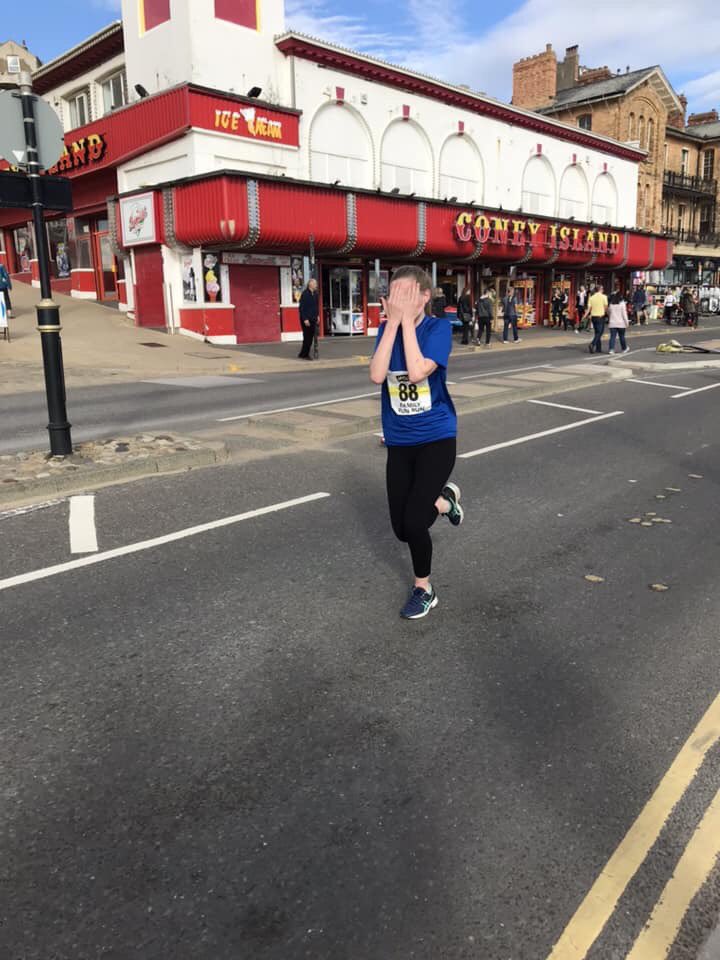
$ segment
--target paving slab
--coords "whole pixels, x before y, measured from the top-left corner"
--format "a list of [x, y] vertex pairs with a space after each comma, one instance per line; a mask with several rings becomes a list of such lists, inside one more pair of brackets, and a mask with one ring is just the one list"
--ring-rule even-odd
[[539, 383], [556, 383], [567, 380], [569, 378], [576, 378], [579, 374], [553, 373], [539, 371], [541, 372], [531, 372], [511, 375], [507, 378], [513, 381]]
[[510, 387], [510, 385], [495, 386], [483, 380], [482, 384], [472, 384], [466, 383], [453, 385], [451, 388], [451, 396], [456, 397], [468, 397], [472, 398], [489, 397], [497, 395], [507, 391]]

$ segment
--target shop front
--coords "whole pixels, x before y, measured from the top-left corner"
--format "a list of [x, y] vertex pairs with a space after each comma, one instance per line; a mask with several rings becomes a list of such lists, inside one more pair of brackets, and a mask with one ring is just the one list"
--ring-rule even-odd
[[[499, 304], [511, 283], [517, 292], [522, 326], [545, 325], [551, 321], [550, 300], [555, 287], [567, 292], [572, 315], [579, 285], [629, 286], [632, 270], [663, 270], [672, 258], [672, 243], [663, 237], [542, 218], [509, 218], [498, 212], [396, 197], [282, 179], [228, 172], [161, 186], [155, 193], [165, 236], [173, 240], [163, 249], [164, 275], [180, 332], [221, 343], [301, 339], [298, 300], [310, 276], [319, 279], [322, 336], [375, 335], [380, 321], [380, 305], [395, 267], [413, 261], [432, 272], [451, 309], [467, 285], [476, 297], [484, 286], [493, 287]], [[233, 222], [233, 240], [222, 234], [221, 223]]]

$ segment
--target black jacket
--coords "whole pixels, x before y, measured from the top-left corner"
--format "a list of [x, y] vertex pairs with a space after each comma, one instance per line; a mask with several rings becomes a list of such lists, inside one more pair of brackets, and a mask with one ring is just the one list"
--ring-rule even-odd
[[494, 310], [494, 304], [490, 296], [485, 295], [478, 300], [476, 308], [478, 319], [492, 319]]
[[460, 321], [468, 323], [472, 321], [473, 315], [473, 311], [471, 299], [469, 295], [459, 297], [457, 308], [457, 316]]
[[299, 312], [301, 323], [307, 320], [313, 323], [317, 321], [319, 313], [318, 298], [318, 294], [313, 292], [307, 287], [302, 294], [299, 303]]

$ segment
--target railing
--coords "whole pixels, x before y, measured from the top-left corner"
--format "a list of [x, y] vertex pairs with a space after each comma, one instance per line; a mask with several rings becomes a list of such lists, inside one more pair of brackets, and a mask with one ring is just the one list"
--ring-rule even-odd
[[691, 176], [686, 174], [669, 171], [665, 171], [663, 182], [665, 187], [671, 190], [674, 190], [697, 193], [710, 196], [715, 196], [717, 192], [717, 180], [713, 179], [705, 179], [698, 176]]
[[671, 238], [677, 243], [691, 243], [709, 246], [720, 246], [720, 234], [709, 230], [692, 231], [683, 229], [668, 227], [663, 227], [663, 233]]

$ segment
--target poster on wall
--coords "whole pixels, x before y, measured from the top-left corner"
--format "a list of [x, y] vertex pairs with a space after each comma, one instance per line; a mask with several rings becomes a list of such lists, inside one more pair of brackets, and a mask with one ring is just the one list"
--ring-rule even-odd
[[155, 217], [154, 198], [153, 192], [137, 195], [120, 199], [120, 210], [123, 242], [125, 246], [132, 246], [157, 242]]
[[295, 256], [290, 258], [291, 283], [292, 287], [292, 298], [294, 303], [298, 303], [304, 288], [304, 281], [303, 258]]
[[183, 256], [182, 263], [183, 300], [186, 302], [197, 302], [197, 290], [193, 254]]
[[213, 303], [222, 301], [220, 279], [220, 272], [218, 256], [213, 253], [204, 253], [202, 258], [204, 298], [205, 302]]

